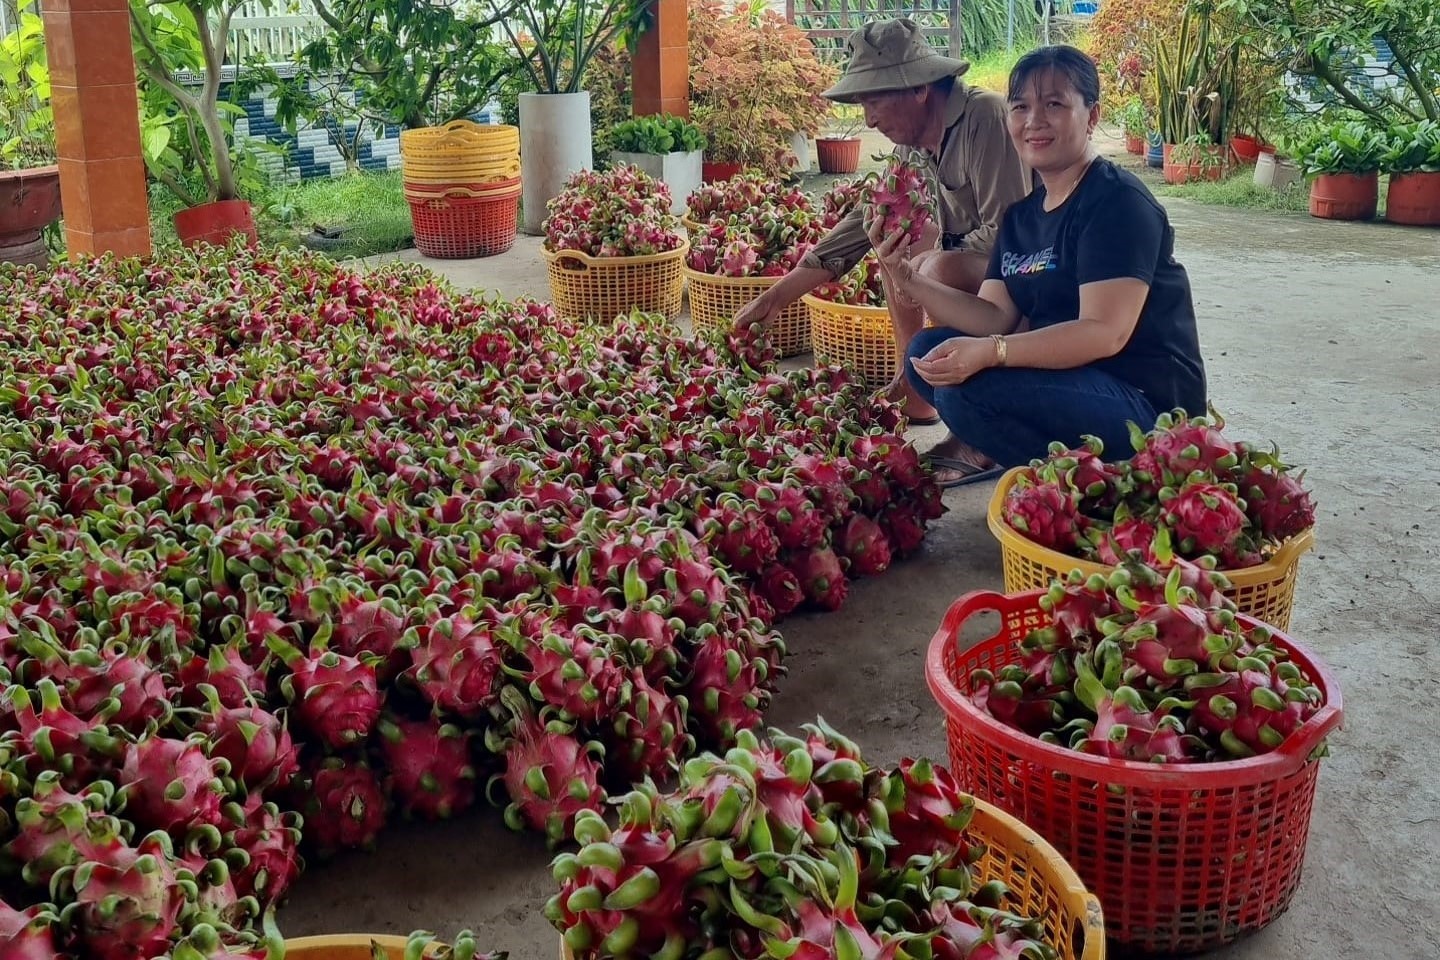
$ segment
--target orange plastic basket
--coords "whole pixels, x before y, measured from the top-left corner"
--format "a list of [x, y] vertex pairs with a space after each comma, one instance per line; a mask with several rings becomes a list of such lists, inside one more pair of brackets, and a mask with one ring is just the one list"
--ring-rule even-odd
[[558, 312], [567, 319], [611, 319], [634, 310], [662, 314], [668, 319], [675, 320], [681, 312], [684, 287], [683, 266], [690, 245], [685, 241], [674, 250], [652, 255], [625, 257], [595, 257], [573, 250], [551, 251], [543, 250], [553, 302]]
[[339, 934], [285, 939], [285, 960], [372, 960], [372, 943], [381, 947], [391, 960], [403, 960], [408, 938], [393, 935]]
[[809, 312], [812, 343], [817, 363], [838, 363], [852, 368], [865, 379], [867, 385], [878, 388], [890, 384], [898, 371], [898, 354], [888, 310], [884, 307], [856, 306], [836, 303], [822, 299], [812, 294], [806, 294], [802, 299]]
[[[1024, 824], [993, 805], [977, 798], [974, 812], [966, 833], [971, 841], [984, 844], [987, 850], [975, 867], [978, 883], [1001, 880], [1010, 890], [1005, 907], [1018, 915], [1040, 919], [1043, 925], [1045, 941], [1056, 948], [1059, 960], [1105, 960], [1106, 948], [1101, 903], [1085, 887], [1074, 870], [1052, 846]], [[576, 960], [562, 939], [560, 946], [561, 960]]]
[[504, 252], [512, 246], [517, 235], [520, 189], [517, 183], [505, 193], [476, 192], [456, 187], [443, 196], [418, 197], [406, 192], [406, 199], [410, 208], [416, 248], [425, 256], [441, 259], [463, 259], [493, 256]]
[[[1072, 866], [1103, 906], [1107, 935], [1115, 942], [1145, 953], [1189, 953], [1210, 949], [1269, 924], [1288, 906], [1300, 880], [1320, 762], [1311, 755], [1342, 719], [1342, 697], [1334, 675], [1309, 651], [1277, 630], [1274, 639], [1319, 686], [1325, 701], [1317, 713], [1273, 752], [1244, 760], [1206, 764], [1163, 765], [1114, 760], [1050, 745], [1003, 724], [975, 706], [969, 697], [971, 672], [981, 667], [994, 671], [1021, 658], [1016, 641], [1048, 621], [1039, 604], [1040, 590], [1009, 596], [984, 591], [967, 594], [952, 604], [928, 649], [926, 674], [931, 693], [944, 711], [952, 771], [962, 788], [1014, 815], [1050, 842]], [[973, 616], [999, 613], [1000, 631], [965, 650], [959, 646], [960, 631]], [[1258, 621], [1240, 617], [1247, 629]]]
[[[780, 277], [724, 277], [698, 272], [686, 266], [683, 273], [687, 281], [690, 311], [695, 334], [729, 329], [735, 313], [743, 306], [779, 282]], [[810, 313], [805, 304], [797, 301], [780, 312], [770, 332], [771, 338], [781, 358], [810, 352], [811, 347]]]
[[[1012, 528], [1003, 518], [1003, 508], [1007, 494], [1025, 468], [1017, 467], [1006, 472], [997, 483], [988, 508], [987, 523], [1001, 546], [1005, 591], [1009, 593], [1048, 588], [1052, 580], [1065, 578], [1072, 569], [1086, 573], [1108, 573], [1112, 568], [1066, 555], [1034, 543]], [[1285, 541], [1266, 562], [1252, 567], [1221, 571], [1232, 584], [1225, 592], [1236, 604], [1240, 611], [1280, 630], [1289, 629], [1300, 557], [1314, 546], [1313, 530], [1307, 530]]]

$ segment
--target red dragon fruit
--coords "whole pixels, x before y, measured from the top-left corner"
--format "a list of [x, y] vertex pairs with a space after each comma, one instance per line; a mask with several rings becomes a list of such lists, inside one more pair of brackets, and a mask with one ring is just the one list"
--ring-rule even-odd
[[372, 848], [388, 817], [389, 801], [381, 779], [372, 768], [362, 761], [350, 760], [338, 756], [326, 758], [304, 778], [306, 788], [303, 793], [304, 840], [323, 857], [351, 848]]
[[802, 487], [793, 481], [787, 484], [761, 484], [747, 483], [746, 496], [759, 504], [768, 516], [776, 536], [782, 547], [794, 550], [817, 545], [823, 540], [829, 520], [811, 501]]
[[177, 879], [169, 836], [156, 832], [147, 836], [134, 847], [122, 847], [108, 852], [105, 862], [87, 861], [56, 876], [55, 887], [73, 891], [73, 902], [62, 912], [61, 921], [76, 933], [88, 956], [103, 960], [143, 960], [163, 954], [185, 904], [184, 892]]
[[778, 563], [771, 563], [761, 573], [760, 588], [765, 599], [781, 618], [796, 610], [806, 599], [798, 577], [790, 568]]
[[1187, 681], [1187, 695], [1195, 701], [1193, 717], [1200, 728], [1218, 737], [1221, 748], [1231, 757], [1244, 758], [1273, 751], [1308, 718], [1314, 713], [1319, 701], [1318, 689], [1298, 681], [1298, 674], [1290, 674], [1297, 681], [1292, 683], [1272, 674], [1262, 661], [1247, 657], [1238, 673], [1198, 674]]
[[768, 697], [762, 688], [768, 669], [764, 661], [757, 658], [747, 660], [744, 651], [717, 635], [705, 639], [692, 658], [690, 679], [685, 689], [691, 717], [697, 720], [701, 730], [710, 743], [729, 747], [739, 729], [753, 729], [760, 724]]
[[1034, 485], [1017, 484], [1007, 493], [1003, 507], [1003, 517], [1009, 525], [1032, 541], [1044, 547], [1066, 553], [1074, 551], [1085, 528], [1085, 518], [1079, 513], [1074, 496], [1055, 484], [1041, 482]]
[[58, 771], [45, 771], [36, 778], [30, 796], [23, 796], [16, 802], [14, 814], [15, 835], [4, 848], [5, 866], [19, 872], [22, 878], [33, 886], [47, 889], [54, 874], [63, 867], [76, 865], [83, 860], [103, 860], [106, 852], [122, 842], [125, 826], [118, 818], [107, 813], [114, 797], [114, 785], [106, 781], [96, 781], [77, 794], [63, 789]]
[[624, 679], [619, 664], [583, 629], [576, 633], [549, 632], [538, 642], [532, 641], [524, 652], [530, 669], [514, 671], [528, 683], [531, 696], [538, 702], [554, 706], [583, 725], [589, 726], [612, 714], [619, 700]]
[[921, 161], [904, 158], [897, 155], [891, 158], [885, 170], [868, 175], [863, 184], [867, 221], [879, 221], [883, 235], [905, 234], [909, 243], [917, 242], [926, 227], [935, 217], [935, 203], [930, 186], [929, 172]]
[[779, 542], [757, 506], [744, 502], [733, 494], [726, 493], [720, 496], [713, 507], [702, 505], [696, 514], [695, 529], [697, 534], [732, 571], [742, 574], [756, 574], [775, 559], [779, 549]]
[[430, 820], [446, 818], [472, 807], [476, 794], [476, 771], [470, 756], [470, 738], [459, 727], [430, 720], [418, 721], [397, 719], [380, 721], [381, 746], [389, 774], [393, 799], [404, 814]]
[[1266, 537], [1282, 541], [1313, 527], [1315, 520], [1315, 508], [1309, 492], [1304, 487], [1300, 476], [1274, 470], [1254, 468], [1244, 473], [1239, 482], [1239, 491], [1245, 502], [1247, 515]]
[[197, 727], [211, 740], [210, 756], [224, 759], [230, 763], [230, 773], [253, 792], [272, 786], [285, 786], [298, 769], [297, 752], [283, 719], [260, 707], [247, 706], [228, 708], [221, 706], [217, 698], [210, 715], [203, 719]]
[[1141, 562], [1150, 567], [1163, 567], [1174, 561], [1169, 542], [1170, 536], [1167, 528], [1156, 526], [1152, 521], [1132, 516], [1122, 516], [1109, 529], [1096, 525], [1086, 530], [1086, 539], [1094, 545], [1095, 554], [1102, 564], [1118, 567], [1128, 556], [1137, 555]]
[[631, 669], [620, 706], [610, 720], [610, 727], [606, 734], [606, 772], [616, 779], [629, 783], [638, 782], [647, 776], [662, 780], [667, 771], [694, 748], [694, 739], [686, 732], [687, 700], [682, 696], [675, 696], [652, 684], [641, 669]]
[[1233, 550], [1246, 528], [1247, 520], [1244, 510], [1231, 490], [1217, 484], [1189, 482], [1169, 496], [1162, 490], [1162, 519], [1172, 529], [1180, 551], [1189, 556], [1208, 554], [1219, 556]]
[[877, 791], [887, 808], [889, 829], [897, 844], [887, 852], [892, 865], [900, 865], [913, 856], [948, 855], [961, 847], [963, 831], [969, 823], [974, 807], [973, 799], [963, 793], [947, 769], [935, 766], [925, 759], [902, 758]]
[[891, 560], [890, 544], [878, 524], [867, 516], [858, 513], [851, 516], [837, 538], [836, 551], [849, 563], [849, 571], [859, 576], [874, 576], [884, 572], [889, 567]]
[[20, 911], [0, 901], [0, 956], [8, 960], [54, 960], [62, 956], [56, 948], [55, 935], [58, 918], [49, 905], [36, 905]]
[[254, 896], [263, 909], [281, 900], [304, 866], [298, 852], [302, 837], [299, 814], [289, 811], [282, 813], [274, 802], [258, 802], [258, 793], [248, 801], [245, 822], [225, 837], [227, 847], [244, 854], [243, 863], [234, 870], [231, 879], [239, 896]]
[[144, 827], [173, 832], [182, 832], [192, 826], [219, 823], [225, 791], [213, 763], [203, 749], [206, 741], [202, 734], [189, 739], [179, 740], [161, 736], [150, 736], [128, 746], [119, 778], [125, 800], [125, 815]]
[[163, 674], [148, 663], [142, 650], [127, 649], [125, 645], [113, 643], [98, 651], [84, 648], [68, 652], [64, 668], [65, 694], [72, 708], [81, 717], [93, 717], [104, 708], [109, 723], [139, 732], [149, 720], [163, 717], [169, 704]]
[[891, 546], [892, 558], [908, 556], [918, 550], [923, 543], [925, 532], [925, 523], [920, 507], [911, 499], [893, 501], [885, 506], [880, 513], [877, 521]]
[[1084, 751], [1113, 759], [1163, 763], [1186, 763], [1192, 759], [1186, 752], [1183, 737], [1186, 729], [1180, 719], [1162, 710], [1151, 711], [1136, 690], [1122, 685], [1112, 693], [1099, 699], [1094, 706], [1097, 718], [1083, 746]]
[[1084, 445], [1078, 448], [1069, 448], [1058, 442], [1050, 444], [1048, 458], [1032, 465], [1036, 479], [1041, 482], [1053, 484], [1069, 491], [1076, 500], [1083, 498], [1099, 502], [1109, 501], [1117, 489], [1120, 476], [1116, 469], [1103, 461], [1103, 444], [1098, 437], [1086, 436]]
[[1144, 471], [1156, 486], [1178, 485], [1186, 481], [1193, 472], [1199, 471], [1207, 483], [1225, 478], [1238, 462], [1238, 448], [1222, 435], [1223, 419], [1200, 416], [1188, 417], [1181, 411], [1157, 417], [1156, 426], [1148, 435], [1132, 424], [1131, 439], [1137, 454], [1144, 453], [1144, 457], [1131, 460], [1136, 468]]
[[113, 759], [119, 753], [120, 745], [100, 724], [79, 718], [63, 707], [59, 690], [52, 679], [43, 676], [34, 686], [40, 701], [38, 708], [30, 692], [17, 684], [10, 687], [7, 693], [19, 731], [18, 754], [25, 759], [26, 766], [33, 777], [46, 770], [54, 770], [60, 773], [67, 788], [80, 789], [110, 767]]
[[410, 652], [413, 664], [407, 673], [437, 712], [447, 712], [469, 719], [478, 718], [499, 699], [501, 659], [488, 625], [458, 615], [451, 618], [435, 619], [419, 628], [419, 640]]
[[576, 815], [583, 810], [599, 810], [606, 799], [599, 781], [601, 769], [596, 757], [603, 754], [603, 748], [594, 741], [583, 743], [573, 735], [553, 730], [530, 715], [517, 717], [507, 744], [492, 731], [487, 731], [487, 745], [495, 752], [503, 753], [505, 768], [500, 778], [511, 800], [504, 813], [507, 824], [514, 830], [534, 829], [544, 834], [551, 846], [569, 840]]
[[829, 546], [798, 552], [790, 556], [787, 563], [798, 579], [806, 599], [821, 609], [831, 611], [838, 609], [842, 605], [848, 594], [848, 583], [840, 559]]
[[222, 705], [228, 708], [243, 707], [264, 694], [264, 683], [255, 667], [245, 661], [237, 645], [212, 646], [205, 656], [191, 655], [177, 669], [181, 703], [186, 707], [201, 708], [207, 706], [207, 699], [201, 688], [201, 684], [209, 684], [215, 690]]
[[926, 484], [933, 483], [933, 479], [924, 467], [914, 446], [895, 434], [870, 434], [854, 438], [848, 457], [858, 469], [871, 472], [885, 478], [899, 492], [915, 491]]
[[282, 688], [304, 725], [329, 747], [339, 749], [366, 739], [374, 726], [382, 707], [374, 662], [325, 650], [312, 652], [308, 657], [273, 636], [269, 643], [293, 672], [282, 680]]

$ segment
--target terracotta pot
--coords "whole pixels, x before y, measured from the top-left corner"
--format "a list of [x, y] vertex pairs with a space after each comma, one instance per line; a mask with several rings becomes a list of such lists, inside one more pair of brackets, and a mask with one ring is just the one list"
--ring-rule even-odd
[[1237, 162], [1244, 164], [1256, 163], [1262, 144], [1255, 138], [1243, 135], [1237, 135], [1230, 138], [1230, 144], [1231, 150]]
[[49, 254], [41, 235], [43, 229], [60, 217], [62, 210], [58, 166], [50, 166], [0, 172], [0, 261], [41, 266], [48, 262]]
[[702, 162], [702, 177], [705, 183], [721, 182], [732, 178], [740, 173], [742, 165], [738, 163], [707, 161]]
[[1362, 174], [1348, 173], [1318, 175], [1312, 183], [1309, 201], [1309, 211], [1312, 216], [1325, 219], [1348, 220], [1367, 220], [1375, 217], [1378, 205], [1378, 170]]
[[[1182, 184], [1190, 181], [1203, 180], [1219, 181], [1224, 173], [1224, 163], [1212, 161], [1208, 163], [1196, 162], [1176, 162], [1173, 158], [1173, 149], [1176, 145], [1167, 143], [1163, 145], [1163, 173], [1165, 182], [1169, 184]], [[1217, 158], [1222, 157], [1227, 148], [1222, 145], [1204, 148], [1205, 152]], [[1193, 148], [1186, 147], [1187, 151]]]
[[1136, 155], [1145, 155], [1147, 146], [1144, 138], [1139, 136], [1134, 136], [1127, 134], [1125, 139], [1127, 152]]
[[1390, 174], [1386, 197], [1386, 220], [1398, 224], [1422, 226], [1440, 226], [1440, 172], [1408, 172]]
[[820, 138], [816, 141], [819, 169], [822, 174], [851, 174], [857, 171], [859, 167], [861, 139], [857, 138]]
[[175, 228], [183, 245], [191, 247], [204, 243], [224, 246], [236, 234], [243, 236], [250, 245], [259, 242], [251, 204], [242, 200], [227, 200], [203, 204], [177, 212], [173, 217]]

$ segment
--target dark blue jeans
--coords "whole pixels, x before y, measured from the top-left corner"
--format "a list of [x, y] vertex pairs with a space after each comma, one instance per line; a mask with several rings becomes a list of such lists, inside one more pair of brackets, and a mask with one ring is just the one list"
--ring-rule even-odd
[[1085, 434], [1102, 439], [1106, 460], [1127, 459], [1132, 452], [1127, 421], [1133, 421], [1146, 431], [1153, 426], [1158, 412], [1137, 388], [1095, 367], [1054, 370], [1009, 367], [988, 369], [957, 385], [936, 388], [922, 380], [909, 363], [910, 359], [922, 357], [944, 340], [965, 335], [948, 328], [923, 328], [913, 339], [908, 349], [905, 371], [909, 382], [926, 402], [935, 407], [944, 424], [960, 440], [1006, 467], [1026, 465], [1033, 459], [1046, 457], [1051, 441], [1077, 446]]

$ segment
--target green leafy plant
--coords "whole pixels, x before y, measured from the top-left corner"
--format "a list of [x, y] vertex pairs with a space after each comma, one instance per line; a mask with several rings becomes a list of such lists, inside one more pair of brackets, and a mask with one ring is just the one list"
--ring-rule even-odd
[[705, 137], [696, 125], [681, 117], [670, 115], [636, 117], [616, 124], [611, 131], [610, 140], [613, 150], [625, 152], [648, 154], [662, 154], [703, 150], [705, 146]]
[[830, 114], [832, 122], [830, 128], [821, 135], [823, 139], [854, 139], [865, 127], [865, 120], [863, 108], [853, 104], [837, 104], [832, 107]]
[[1202, 172], [1208, 172], [1223, 165], [1224, 159], [1222, 152], [1215, 149], [1215, 145], [1206, 132], [1200, 131], [1187, 137], [1184, 141], [1173, 146], [1171, 154], [1172, 163], [1199, 167]]
[[1138, 95], [1132, 95], [1125, 103], [1116, 116], [1116, 120], [1121, 124], [1126, 134], [1131, 137], [1144, 138], [1149, 131], [1150, 125], [1149, 114], [1143, 101]]
[[635, 36], [647, 21], [650, 0], [518, 0], [482, 0], [489, 18], [496, 23], [519, 56], [520, 69], [529, 77], [531, 90], [544, 94], [574, 93], [583, 90], [587, 68], [597, 52], [618, 39]]
[[1150, 52], [1159, 131], [1166, 143], [1181, 144], [1198, 132], [1205, 132], [1213, 143], [1227, 143], [1237, 95], [1236, 75], [1239, 67], [1241, 44], [1237, 36], [1219, 37], [1209, 7], [1197, 5], [1186, 9], [1173, 36], [1158, 35], [1151, 39]]
[[1318, 128], [1296, 148], [1294, 159], [1307, 177], [1325, 174], [1366, 174], [1381, 169], [1390, 142], [1386, 132], [1363, 120], [1352, 119], [1338, 122], [1327, 127]]
[[23, 0], [18, 6], [19, 14], [15, 28], [0, 40], [0, 169], [17, 169], [44, 166], [55, 163], [55, 139], [54, 120], [50, 102], [50, 76], [46, 59], [42, 20], [30, 10], [34, 0]]
[[1426, 120], [1392, 126], [1387, 133], [1387, 145], [1381, 160], [1381, 169], [1388, 173], [1440, 172], [1440, 122]]

